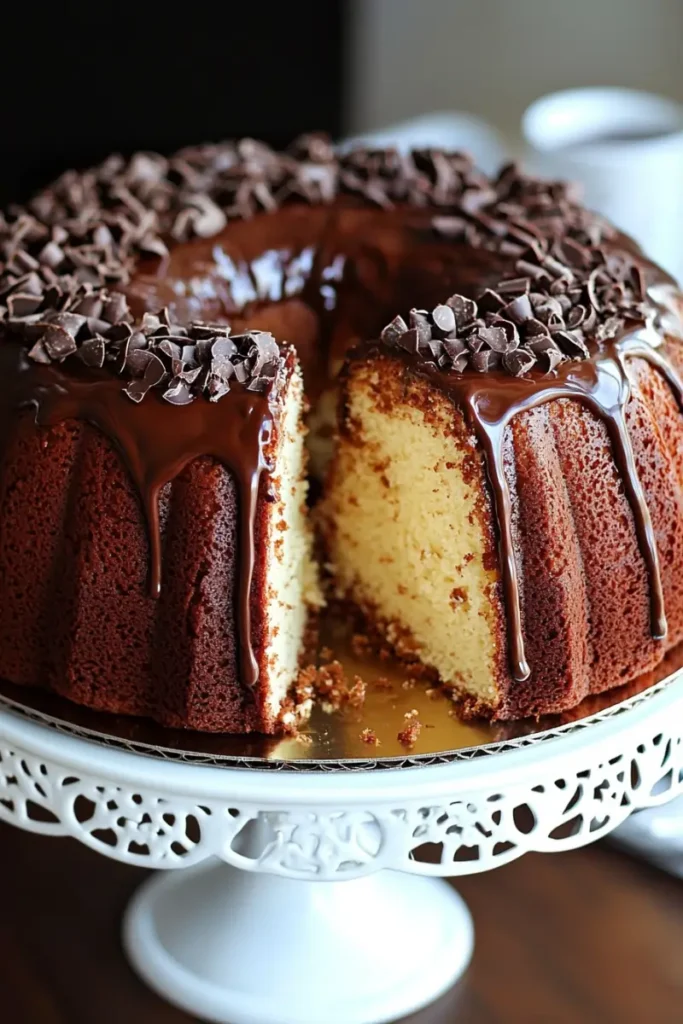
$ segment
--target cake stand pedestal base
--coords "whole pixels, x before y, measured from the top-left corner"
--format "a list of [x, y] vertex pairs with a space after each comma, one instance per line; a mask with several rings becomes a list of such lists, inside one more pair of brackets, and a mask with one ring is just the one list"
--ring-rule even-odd
[[144, 884], [128, 910], [124, 925], [124, 943], [135, 969], [157, 993], [189, 1012], [217, 1024], [371, 1024], [380, 1024], [414, 1012], [444, 993], [465, 971], [473, 950], [473, 927], [467, 907], [450, 885], [438, 879], [405, 876], [388, 870], [342, 882], [317, 882], [246, 872], [212, 859], [192, 869], [153, 878]]
[[0, 709], [0, 820], [43, 835], [72, 837], [111, 858], [140, 867], [174, 870], [145, 883], [125, 917], [125, 945], [136, 970], [157, 992], [201, 1019], [221, 1024], [379, 1024], [410, 1014], [436, 998], [461, 976], [471, 955], [473, 940], [470, 914], [454, 890], [436, 876], [470, 875], [504, 865], [526, 853], [575, 849], [608, 835], [635, 809], [656, 806], [683, 793], [683, 669], [676, 669], [661, 685], [605, 712], [560, 728], [463, 751], [429, 755], [433, 762], [394, 766], [391, 761], [282, 763], [282, 770], [195, 763], [120, 748], [119, 741], [80, 737], [66, 721], [51, 727], [20, 712]]

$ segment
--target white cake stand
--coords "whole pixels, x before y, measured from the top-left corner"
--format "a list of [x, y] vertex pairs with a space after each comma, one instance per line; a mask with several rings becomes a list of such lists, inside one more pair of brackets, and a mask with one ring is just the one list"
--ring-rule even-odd
[[530, 851], [567, 850], [603, 837], [634, 809], [666, 801], [683, 789], [683, 680], [679, 675], [627, 704], [555, 731], [463, 753], [450, 763], [372, 771], [347, 762], [346, 770], [260, 770], [181, 763], [110, 747], [59, 731], [12, 711], [0, 711], [0, 815], [11, 824], [43, 834], [72, 836], [109, 857], [140, 866], [187, 870], [148, 880], [132, 903], [124, 923], [124, 944], [137, 971], [162, 996], [204, 1020], [234, 1024], [372, 1024], [404, 1016], [436, 998], [461, 976], [472, 954], [473, 930], [468, 910], [459, 896], [438, 877], [485, 871]]

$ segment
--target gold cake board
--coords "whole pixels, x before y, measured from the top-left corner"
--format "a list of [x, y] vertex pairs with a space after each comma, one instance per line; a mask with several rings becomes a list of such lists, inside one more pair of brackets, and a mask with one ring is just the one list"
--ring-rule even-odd
[[[92, 711], [45, 691], [15, 686], [0, 680], [0, 705], [60, 730], [95, 742], [157, 757], [216, 766], [308, 770], [360, 770], [407, 767], [462, 760], [552, 738], [632, 708], [683, 675], [683, 644], [673, 650], [654, 671], [649, 672], [626, 686], [587, 698], [577, 707], [563, 714], [513, 722], [463, 720], [446, 694], [424, 681], [412, 680], [405, 666], [396, 661], [354, 653], [351, 643], [343, 637], [335, 643], [335, 653], [350, 680], [357, 674], [368, 684], [364, 705], [332, 711], [316, 706], [309, 722], [301, 728], [299, 737], [269, 737], [258, 734], [226, 735], [163, 728], [150, 720]], [[398, 738], [413, 712], [422, 726], [414, 743], [408, 746]], [[370, 729], [377, 739], [377, 744], [369, 744], [364, 737]]]

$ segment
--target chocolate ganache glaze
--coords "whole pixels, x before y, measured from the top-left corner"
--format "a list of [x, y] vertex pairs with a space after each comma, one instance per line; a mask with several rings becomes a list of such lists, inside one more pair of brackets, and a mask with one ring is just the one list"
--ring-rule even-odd
[[[255, 561], [254, 539], [259, 483], [263, 470], [268, 468], [266, 457], [277, 415], [277, 391], [281, 381], [276, 377], [268, 394], [257, 394], [238, 382], [232, 382], [230, 400], [213, 403], [202, 399], [176, 408], [154, 393], [143, 402], [135, 403], [123, 396], [121, 382], [103, 369], [67, 373], [57, 366], [31, 365], [24, 347], [8, 340], [0, 346], [0, 429], [4, 438], [10, 435], [8, 419], [19, 407], [34, 406], [38, 426], [49, 427], [66, 420], [84, 420], [101, 430], [116, 445], [138, 493], [147, 524], [150, 550], [150, 595], [155, 598], [160, 595], [162, 551], [158, 500], [163, 487], [172, 481], [190, 461], [201, 456], [211, 456], [226, 466], [234, 476], [238, 492], [240, 515], [240, 567], [237, 592], [240, 678], [248, 692], [258, 681], [258, 668], [252, 647], [250, 597]], [[293, 350], [286, 357], [293, 363]]]
[[664, 327], [653, 322], [663, 311], [652, 299], [651, 287], [672, 282], [644, 259], [633, 243], [577, 204], [567, 186], [527, 178], [510, 166], [490, 181], [463, 154], [425, 151], [403, 156], [391, 150], [357, 150], [340, 156], [322, 136], [305, 136], [283, 155], [251, 140], [185, 150], [168, 159], [151, 152], [113, 158], [85, 173], [69, 172], [23, 208], [11, 208], [0, 222], [0, 315], [2, 319], [0, 416], [7, 421], [18, 406], [34, 406], [38, 425], [85, 419], [106, 434], [118, 449], [138, 490], [149, 531], [151, 595], [162, 586], [158, 492], [194, 457], [210, 454], [230, 469], [239, 485], [241, 552], [238, 598], [241, 676], [247, 687], [258, 681], [249, 623], [256, 506], [283, 387], [295, 359], [290, 349], [279, 350], [272, 335], [297, 347], [309, 396], [326, 388], [350, 345], [378, 334], [385, 321], [409, 302], [435, 310], [414, 309], [407, 324], [400, 316], [382, 333], [383, 343], [417, 372], [430, 374], [462, 407], [484, 448], [497, 518], [513, 673], [520, 680], [528, 676], [502, 450], [503, 432], [515, 414], [556, 397], [578, 398], [605, 420], [629, 497], [651, 582], [653, 634], [666, 632], [655, 543], [622, 416], [629, 391], [624, 359], [635, 354], [657, 365], [680, 398], [678, 378], [657, 345]]

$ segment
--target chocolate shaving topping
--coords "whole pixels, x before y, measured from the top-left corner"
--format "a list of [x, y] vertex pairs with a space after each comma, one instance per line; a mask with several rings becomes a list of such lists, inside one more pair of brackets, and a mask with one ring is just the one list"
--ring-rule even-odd
[[167, 311], [150, 312], [134, 324], [123, 292], [140, 257], [164, 257], [171, 242], [215, 235], [232, 219], [245, 218], [292, 203], [332, 203], [345, 194], [387, 210], [398, 205], [433, 208], [432, 229], [450, 239], [495, 252], [508, 261], [511, 270], [476, 298], [456, 295], [431, 311], [413, 310], [408, 324], [398, 316], [382, 333], [383, 343], [412, 352], [441, 367], [461, 372], [470, 365], [481, 372], [499, 368], [518, 376], [532, 368], [550, 373], [563, 359], [586, 359], [591, 349], [618, 333], [627, 319], [642, 319], [648, 308], [644, 268], [628, 254], [604, 250], [619, 239], [609, 224], [580, 206], [568, 185], [529, 178], [509, 164], [492, 180], [477, 171], [467, 155], [430, 149], [403, 154], [391, 149], [355, 149], [339, 154], [324, 135], [304, 135], [282, 154], [252, 139], [187, 148], [170, 157], [141, 152], [128, 159], [114, 154], [96, 168], [80, 173], [68, 171], [24, 207], [16, 206], [0, 217], [0, 322], [3, 334], [23, 338], [31, 360], [45, 364], [78, 358], [84, 366], [122, 374], [128, 396], [138, 402], [154, 387], [170, 402], [183, 405], [201, 395], [214, 402], [227, 394], [235, 381], [258, 393], [269, 390], [283, 361], [274, 337], [258, 332], [232, 338], [226, 325], [170, 323]]
[[533, 352], [525, 348], [518, 348], [503, 355], [502, 359], [505, 369], [512, 375], [518, 377], [524, 376], [533, 367], [536, 362], [536, 357]]
[[457, 328], [461, 328], [475, 319], [477, 315], [477, 306], [472, 300], [460, 295], [455, 295], [447, 300], [447, 305], [453, 309]]
[[456, 322], [454, 310], [450, 307], [446, 305], [439, 305], [432, 311], [432, 318], [434, 326], [445, 337], [449, 337], [452, 333], [454, 336], [456, 329]]
[[141, 402], [152, 388], [160, 389], [162, 398], [173, 404], [188, 404], [202, 395], [214, 402], [229, 392], [231, 379], [235, 379], [256, 393], [268, 393], [283, 363], [283, 357], [273, 336], [267, 332], [251, 331], [232, 337], [228, 325], [196, 322], [187, 326], [171, 323], [165, 309], [158, 314], [146, 314], [134, 330], [131, 326], [127, 304], [123, 295], [109, 296], [104, 290], [98, 299], [103, 309], [123, 318], [117, 324], [72, 313], [48, 313], [46, 321], [24, 326], [24, 336], [35, 338], [28, 353], [30, 359], [40, 364], [61, 363], [75, 355], [86, 367], [100, 369], [107, 366], [127, 379], [123, 392], [133, 401]]
[[78, 354], [85, 365], [94, 368], [103, 368], [106, 354], [106, 340], [100, 336], [95, 336], [84, 341], [78, 350]]
[[63, 327], [56, 324], [48, 324], [40, 340], [45, 351], [52, 361], [61, 362], [68, 356], [74, 354], [77, 350], [77, 346], [75, 341], [71, 334]]
[[[382, 331], [381, 340], [385, 346], [405, 350], [442, 369], [461, 373], [468, 369], [480, 372], [500, 370], [519, 378], [534, 370], [551, 374], [562, 361], [588, 359], [593, 349], [618, 334], [627, 320], [641, 320], [646, 312], [643, 278], [625, 257], [606, 260], [599, 249], [582, 249], [577, 260], [582, 266], [567, 272], [556, 265], [558, 260], [531, 252], [526, 253], [527, 266], [539, 266], [555, 275], [552, 282], [530, 272], [526, 278], [510, 277], [502, 279], [494, 289], [487, 288], [475, 299], [455, 294], [428, 313], [422, 310], [410, 311], [410, 329], [402, 317], [397, 317]], [[562, 282], [564, 289], [551, 293], [558, 281]]]
[[505, 353], [515, 342], [508, 341], [508, 335], [504, 328], [496, 326], [481, 328], [473, 337], [478, 338], [481, 343], [482, 347], [486, 346], [496, 353]]
[[401, 336], [408, 330], [408, 326], [401, 316], [396, 316], [393, 321], [384, 328], [381, 334], [381, 340], [389, 345], [396, 343]]
[[[619, 334], [628, 321], [643, 321], [653, 309], [648, 299], [644, 270], [637, 256], [624, 252], [605, 252], [602, 244], [615, 237], [615, 233], [603, 220], [579, 207], [566, 186], [556, 183], [544, 183], [525, 177], [509, 166], [503, 170], [481, 204], [468, 195], [455, 218], [435, 217], [432, 222], [436, 231], [503, 254], [502, 238], [523, 247], [508, 272], [492, 287], [487, 287], [474, 297], [455, 295], [433, 309], [426, 318], [423, 310], [410, 313], [411, 328], [420, 320], [420, 335], [417, 342], [400, 316], [380, 336], [385, 346], [417, 352], [424, 361], [454, 372], [500, 370], [519, 378], [534, 371], [551, 374], [563, 361], [587, 359], [605, 343]], [[444, 309], [453, 310], [455, 326], [444, 313]], [[441, 345], [436, 358], [433, 343]]]
[[[409, 353], [418, 354], [420, 350], [420, 336], [417, 327], [412, 327], [404, 332], [397, 340], [397, 345]], [[430, 334], [425, 341], [425, 345], [431, 338]]]
[[527, 342], [526, 349], [536, 357], [539, 367], [548, 373], [552, 372], [563, 360], [563, 354], [555, 342], [548, 336], [538, 336], [533, 338]]
[[470, 362], [472, 368], [480, 372], [486, 372], [499, 367], [501, 359], [500, 354], [492, 350], [483, 349], [473, 353]]

